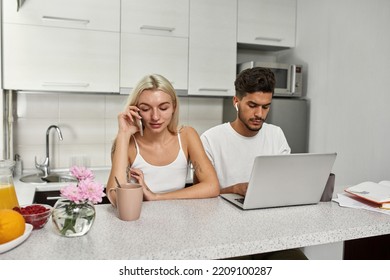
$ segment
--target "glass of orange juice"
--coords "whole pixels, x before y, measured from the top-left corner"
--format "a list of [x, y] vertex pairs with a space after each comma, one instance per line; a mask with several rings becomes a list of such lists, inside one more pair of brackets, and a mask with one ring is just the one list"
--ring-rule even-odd
[[13, 181], [12, 173], [12, 169], [15, 164], [15, 162], [10, 160], [0, 160], [0, 209], [11, 209], [14, 207], [19, 207], [19, 205]]

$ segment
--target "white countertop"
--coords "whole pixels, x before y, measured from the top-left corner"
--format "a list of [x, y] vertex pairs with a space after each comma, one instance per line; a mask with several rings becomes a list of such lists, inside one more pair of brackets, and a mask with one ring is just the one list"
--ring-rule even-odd
[[279, 250], [330, 243], [385, 234], [390, 234], [390, 216], [365, 210], [344, 208], [333, 202], [322, 202], [316, 205], [242, 211], [220, 198], [198, 199], [144, 202], [140, 219], [132, 222], [118, 220], [115, 209], [109, 204], [96, 206], [97, 214], [95, 222], [90, 232], [85, 236], [73, 238], [62, 237], [56, 234], [51, 221], [42, 229], [33, 231], [31, 235], [24, 243], [10, 251], [0, 255], [0, 259], [167, 259], [216, 259]]

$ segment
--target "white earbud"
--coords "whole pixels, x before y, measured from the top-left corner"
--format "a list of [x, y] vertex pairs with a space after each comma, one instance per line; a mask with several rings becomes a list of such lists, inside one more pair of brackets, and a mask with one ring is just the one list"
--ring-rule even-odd
[[237, 113], [238, 111], [238, 104], [236, 102], [235, 106]]

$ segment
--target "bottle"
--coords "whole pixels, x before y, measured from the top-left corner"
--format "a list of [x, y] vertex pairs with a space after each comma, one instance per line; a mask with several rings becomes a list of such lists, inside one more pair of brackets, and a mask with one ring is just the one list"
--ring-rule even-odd
[[12, 173], [15, 162], [11, 160], [0, 160], [0, 209], [12, 209], [15, 207], [19, 207], [19, 203], [17, 197], [14, 185]]
[[14, 173], [13, 171], [14, 176], [21, 176], [23, 171], [22, 170], [22, 161], [19, 154], [15, 154], [15, 164]]

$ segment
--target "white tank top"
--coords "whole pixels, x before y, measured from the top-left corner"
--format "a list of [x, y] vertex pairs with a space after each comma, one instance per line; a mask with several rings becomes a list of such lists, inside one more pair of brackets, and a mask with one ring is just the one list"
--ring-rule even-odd
[[139, 147], [134, 137], [137, 152], [136, 156], [131, 168], [136, 168], [142, 170], [144, 175], [144, 179], [146, 184], [150, 189], [152, 191], [156, 193], [168, 192], [181, 189], [185, 187], [186, 180], [187, 174], [188, 163], [181, 144], [180, 134], [178, 134], [178, 139], [180, 148], [177, 156], [174, 161], [167, 165], [161, 166], [157, 166], [150, 164], [141, 156]]

